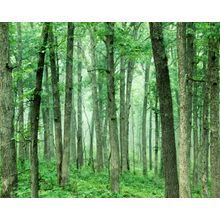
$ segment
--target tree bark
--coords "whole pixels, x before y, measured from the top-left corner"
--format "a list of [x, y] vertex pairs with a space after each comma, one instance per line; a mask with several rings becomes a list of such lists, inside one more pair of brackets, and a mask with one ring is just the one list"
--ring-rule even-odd
[[51, 78], [52, 87], [53, 99], [54, 119], [55, 131], [55, 142], [56, 150], [57, 170], [57, 181], [60, 186], [61, 184], [61, 180], [62, 162], [62, 154], [63, 150], [62, 141], [62, 134], [61, 115], [60, 101], [59, 82], [59, 75], [57, 71], [56, 59], [55, 52], [55, 44], [54, 39], [53, 28], [52, 23], [50, 28], [49, 35], [49, 44], [50, 58]]
[[109, 114], [108, 112], [109, 120], [109, 124], [110, 146], [111, 150], [110, 163], [110, 171], [111, 187], [111, 191], [114, 193], [118, 193], [120, 188], [119, 177], [120, 170], [119, 157], [119, 146], [118, 135], [117, 116], [116, 111], [115, 90], [115, 80], [114, 59], [114, 23], [110, 22], [106, 23], [106, 32], [107, 30], [105, 41], [107, 53], [107, 78], [108, 88], [107, 86], [108, 94], [108, 104]]
[[1, 191], [1, 197], [14, 197], [17, 184], [17, 175], [16, 158], [16, 154], [14, 134], [14, 103], [13, 99], [12, 76], [12, 70], [10, 66], [9, 49], [9, 23], [0, 23], [0, 126], [1, 124], [0, 133], [0, 138], [1, 160], [2, 186]]
[[189, 102], [188, 79], [188, 75], [186, 67], [187, 67], [186, 58], [186, 24], [181, 22], [182, 23], [177, 23], [177, 46], [178, 66], [179, 80], [179, 84], [180, 116], [180, 122], [179, 145], [179, 187], [180, 197], [185, 198], [191, 197], [190, 180], [190, 159], [189, 154], [190, 156], [189, 139], [189, 126], [188, 122], [189, 118]]
[[36, 73], [36, 84], [35, 89], [33, 95], [33, 100], [32, 121], [32, 132], [31, 139], [32, 137], [31, 152], [31, 194], [33, 198], [38, 198], [39, 184], [39, 180], [38, 159], [38, 131], [39, 125], [40, 109], [41, 99], [42, 83], [44, 66], [46, 50], [47, 40], [48, 42], [49, 23], [45, 23], [43, 24], [42, 37], [43, 41], [39, 51], [38, 63]]
[[169, 74], [168, 66], [167, 61], [167, 57], [165, 51], [163, 36], [162, 25], [161, 23], [150, 23], [150, 34], [152, 45], [154, 61], [157, 74], [156, 80], [157, 82], [157, 89], [159, 98], [160, 106], [161, 123], [162, 131], [162, 141], [163, 155], [164, 165], [165, 187], [165, 197], [179, 197], [179, 187], [177, 173], [176, 151], [175, 144], [175, 139], [173, 117], [173, 110], [171, 92]]
[[219, 139], [219, 41], [217, 37], [218, 33], [216, 33], [216, 24], [211, 22], [210, 27], [212, 34], [209, 39], [208, 46], [208, 67], [210, 78], [210, 128], [211, 132], [210, 141], [210, 150], [211, 156], [210, 154], [211, 166], [211, 196], [215, 198], [220, 198], [220, 151], [219, 146], [220, 148]]
[[78, 61], [77, 69], [78, 75], [78, 101], [77, 105], [78, 109], [77, 115], [78, 119], [78, 123], [77, 138], [77, 169], [81, 169], [83, 165], [83, 145], [82, 140], [83, 142], [82, 131], [82, 69], [81, 52], [81, 43], [79, 40], [77, 44], [78, 45], [77, 49]]
[[158, 158], [159, 142], [159, 128], [158, 113], [158, 96], [156, 93], [155, 100], [155, 108], [154, 112], [155, 116], [155, 161], [154, 172], [155, 176], [158, 176]]
[[143, 171], [143, 175], [146, 176], [147, 174], [147, 155], [146, 151], [147, 145], [146, 129], [147, 111], [148, 93], [149, 74], [150, 70], [150, 65], [151, 64], [147, 63], [145, 69], [145, 73], [144, 90], [144, 96], [143, 105], [142, 122], [142, 153]]
[[67, 44], [66, 65], [66, 72], [65, 93], [65, 99], [64, 120], [64, 142], [63, 151], [62, 168], [61, 185], [64, 186], [68, 183], [69, 179], [70, 154], [71, 126], [72, 102], [72, 99], [73, 81], [72, 77], [73, 73], [73, 51], [74, 31], [74, 24], [71, 22], [68, 23]]

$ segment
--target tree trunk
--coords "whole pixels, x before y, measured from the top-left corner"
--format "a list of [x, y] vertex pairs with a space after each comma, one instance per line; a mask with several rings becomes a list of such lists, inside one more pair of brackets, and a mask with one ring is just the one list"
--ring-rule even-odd
[[61, 116], [60, 101], [59, 82], [59, 75], [57, 71], [56, 59], [55, 52], [55, 46], [52, 23], [51, 26], [49, 33], [49, 44], [50, 58], [51, 78], [52, 87], [53, 99], [54, 119], [55, 131], [55, 143], [56, 149], [57, 169], [57, 181], [60, 186], [61, 184], [61, 179], [62, 159], [62, 133]]
[[154, 172], [155, 176], [158, 176], [158, 158], [159, 142], [159, 128], [158, 113], [158, 96], [156, 93], [155, 100], [155, 108], [154, 112], [155, 116], [155, 161]]
[[93, 108], [95, 124], [96, 138], [96, 144], [97, 148], [96, 153], [97, 154], [96, 159], [96, 168], [98, 172], [102, 170], [104, 165], [103, 164], [103, 147], [102, 132], [101, 119], [100, 104], [99, 100], [98, 89], [96, 73], [96, 53], [95, 48], [96, 50], [96, 45], [94, 35], [94, 33], [90, 32], [91, 50], [92, 70], [88, 71], [89, 73], [90, 79], [92, 83], [92, 94]]
[[149, 124], [149, 169], [152, 170], [152, 109], [150, 109]]
[[162, 25], [161, 23], [150, 23], [150, 35], [152, 43], [153, 54], [154, 58], [155, 66], [157, 74], [156, 80], [157, 82], [157, 89], [159, 97], [160, 107], [161, 122], [162, 132], [162, 140], [163, 156], [164, 164], [165, 186], [165, 197], [179, 197], [179, 187], [177, 173], [176, 151], [175, 144], [175, 139], [173, 117], [173, 110], [171, 92], [169, 74], [168, 66], [167, 61], [167, 57], [165, 51], [163, 36]]
[[147, 63], [145, 69], [145, 73], [144, 90], [144, 97], [143, 106], [142, 123], [142, 153], [143, 171], [143, 175], [146, 176], [147, 174], [147, 159], [146, 148], [147, 143], [146, 138], [147, 140], [146, 133], [146, 129], [147, 111], [148, 93], [148, 85], [149, 79], [150, 65], [151, 64]]
[[210, 78], [210, 131], [211, 129], [210, 143], [211, 174], [211, 196], [215, 198], [220, 198], [220, 151], [219, 146], [220, 148], [219, 141], [219, 40], [215, 37], [219, 34], [215, 32], [217, 28], [215, 23], [211, 23], [209, 28], [213, 31], [213, 35], [209, 37], [208, 48], [208, 67]]
[[44, 65], [45, 60], [46, 48], [48, 37], [49, 27], [49, 23], [45, 23], [43, 24], [42, 37], [43, 41], [40, 49], [39, 52], [38, 62], [36, 74], [36, 84], [35, 89], [33, 95], [33, 100], [32, 121], [32, 132], [31, 139], [32, 137], [31, 152], [31, 193], [32, 197], [37, 198], [38, 198], [39, 182], [38, 158], [38, 130], [39, 124], [40, 110], [41, 98], [42, 84]]
[[120, 188], [119, 177], [120, 170], [119, 157], [119, 146], [118, 135], [117, 116], [116, 111], [115, 90], [115, 80], [114, 59], [114, 23], [110, 22], [109, 21], [106, 25], [107, 32], [105, 41], [107, 53], [107, 70], [108, 88], [107, 86], [108, 94], [108, 104], [109, 114], [108, 112], [109, 120], [109, 125], [110, 145], [111, 149], [110, 164], [110, 171], [111, 187], [111, 191], [114, 193], [118, 193]]
[[9, 48], [9, 23], [0, 23], [0, 126], [1, 124], [0, 133], [0, 139], [1, 161], [2, 183], [1, 193], [1, 197], [15, 197], [15, 189], [17, 185], [17, 176], [16, 157], [16, 153], [14, 135], [14, 103], [13, 99], [12, 76], [12, 68], [10, 67]]
[[177, 46], [178, 66], [179, 80], [179, 84], [180, 116], [180, 122], [179, 145], [179, 187], [180, 197], [185, 198], [191, 197], [190, 182], [190, 161], [189, 154], [190, 156], [189, 139], [189, 127], [188, 123], [189, 111], [189, 102], [188, 79], [188, 74], [186, 70], [186, 33], [186, 23], [177, 23]]
[[92, 168], [93, 172], [95, 170], [94, 167], [93, 152], [93, 147], [94, 131], [94, 112], [93, 110], [91, 121], [90, 136], [90, 140], [89, 155], [89, 160], [88, 165]]
[[78, 110], [77, 114], [78, 120], [77, 140], [77, 169], [81, 169], [83, 165], [83, 155], [82, 130], [82, 69], [81, 52], [81, 43], [79, 40], [77, 44], [78, 45], [77, 49], [78, 61], [77, 69], [78, 75]]
[[64, 118], [64, 142], [63, 151], [62, 168], [61, 185], [64, 186], [68, 183], [69, 179], [70, 154], [71, 126], [72, 103], [72, 99], [73, 81], [72, 77], [73, 73], [73, 52], [74, 24], [71, 22], [68, 23], [67, 44], [66, 65], [66, 72], [65, 93], [65, 106], [64, 113], [65, 111]]

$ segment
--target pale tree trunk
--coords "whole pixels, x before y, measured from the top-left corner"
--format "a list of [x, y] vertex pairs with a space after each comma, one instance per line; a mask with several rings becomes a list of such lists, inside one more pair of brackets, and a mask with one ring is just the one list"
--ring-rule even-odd
[[16, 157], [16, 153], [14, 135], [14, 109], [12, 81], [12, 68], [10, 67], [9, 48], [9, 23], [0, 23], [0, 125], [1, 125], [0, 129], [0, 133], [1, 167], [2, 181], [1, 193], [1, 197], [14, 197], [17, 184], [17, 176]]
[[82, 128], [82, 69], [81, 52], [81, 43], [82, 42], [78, 41], [77, 46], [78, 63], [77, 67], [78, 77], [78, 99], [77, 108], [78, 108], [77, 115], [78, 121], [77, 138], [77, 169], [81, 169], [83, 165], [83, 145]]
[[[23, 77], [21, 73], [17, 82], [18, 98], [19, 102], [18, 107], [18, 123], [19, 141], [19, 161], [22, 163], [24, 163], [25, 157], [25, 149], [24, 132], [24, 105], [23, 98], [24, 94], [23, 87]], [[18, 40], [17, 45], [18, 52], [17, 61], [18, 69], [21, 70], [22, 64], [22, 28], [21, 23], [17, 23], [17, 35], [18, 33], [17, 42]]]
[[56, 59], [55, 52], [55, 46], [52, 23], [51, 26], [49, 33], [49, 44], [50, 58], [51, 78], [52, 87], [53, 99], [54, 118], [55, 132], [55, 144], [56, 150], [57, 170], [57, 181], [60, 186], [61, 183], [61, 179], [62, 159], [62, 147], [63, 149], [62, 142], [62, 134], [61, 115], [60, 99], [59, 84], [59, 75], [57, 71]]
[[107, 53], [107, 82], [108, 88], [107, 86], [108, 94], [108, 105], [109, 113], [108, 111], [109, 123], [110, 147], [111, 148], [110, 163], [110, 175], [111, 191], [114, 193], [118, 193], [120, 189], [119, 177], [120, 171], [119, 150], [118, 130], [117, 121], [116, 107], [115, 92], [115, 79], [114, 58], [114, 23], [110, 22], [109, 22], [107, 23], [106, 24], [106, 30], [107, 32], [105, 41]]
[[42, 45], [39, 49], [39, 53], [38, 62], [36, 73], [36, 84], [35, 89], [33, 95], [33, 99], [32, 120], [32, 132], [31, 136], [32, 140], [31, 149], [31, 196], [34, 198], [38, 198], [39, 184], [39, 180], [38, 159], [38, 132], [39, 124], [40, 110], [41, 98], [42, 84], [44, 65], [45, 59], [46, 49], [48, 38], [49, 27], [49, 23], [45, 23], [43, 24], [42, 37]]
[[51, 159], [51, 147], [53, 143], [53, 142], [50, 137], [50, 122], [49, 101], [49, 93], [48, 76], [48, 68], [45, 64], [45, 75], [44, 86], [46, 94], [46, 96], [43, 104], [43, 99], [42, 102], [43, 106], [41, 107], [42, 111], [43, 124], [44, 130], [44, 159], [50, 161]]
[[213, 36], [210, 36], [208, 46], [208, 69], [210, 77], [210, 128], [211, 132], [210, 141], [210, 147], [211, 173], [211, 196], [215, 198], [220, 198], [220, 151], [219, 146], [220, 148], [219, 139], [219, 42], [217, 38], [216, 37], [217, 34], [215, 29], [217, 28], [215, 23], [211, 23], [213, 24], [210, 24], [210, 28], [213, 32]]
[[73, 51], [74, 31], [74, 24], [71, 22], [68, 23], [67, 38], [67, 44], [66, 65], [66, 72], [65, 93], [65, 99], [64, 120], [64, 141], [63, 152], [61, 181], [61, 185], [64, 186], [68, 183], [69, 179], [69, 174], [70, 158], [71, 128], [71, 124], [72, 104], [72, 99], [73, 81], [72, 77], [73, 73]]
[[146, 152], [147, 144], [146, 129], [147, 111], [148, 93], [149, 74], [150, 70], [150, 65], [151, 64], [147, 63], [145, 69], [145, 73], [144, 90], [144, 98], [143, 105], [142, 122], [142, 154], [143, 170], [143, 174], [144, 176], [147, 175], [147, 156]]
[[90, 140], [89, 155], [89, 160], [88, 165], [92, 168], [93, 172], [95, 170], [94, 167], [93, 152], [93, 147], [94, 131], [94, 111], [93, 111], [91, 120], [90, 135]]
[[174, 126], [173, 117], [173, 110], [171, 92], [169, 74], [168, 66], [167, 62], [167, 58], [164, 45], [163, 34], [162, 23], [150, 23], [150, 34], [152, 45], [154, 61], [157, 74], [156, 80], [157, 84], [157, 89], [159, 98], [162, 133], [163, 162], [164, 166], [165, 186], [165, 197], [179, 197], [179, 187], [177, 173], [176, 151], [175, 142]]
[[127, 160], [125, 156], [126, 155], [126, 151], [125, 154], [123, 151], [124, 149], [127, 150], [124, 148], [125, 144], [125, 137], [126, 139], [125, 132], [126, 132], [125, 129], [125, 58], [123, 55], [120, 59], [120, 142], [121, 160], [121, 168], [122, 172], [128, 171], [127, 170]]
[[98, 91], [97, 79], [96, 72], [96, 50], [95, 52], [96, 46], [95, 37], [93, 32], [91, 30], [90, 34], [91, 50], [91, 58], [92, 64], [91, 66], [92, 68], [93, 69], [88, 71], [92, 85], [92, 94], [93, 108], [95, 124], [96, 138], [96, 148], [97, 146], [96, 155], [96, 168], [98, 172], [102, 170], [104, 165], [103, 162], [103, 146], [102, 133], [101, 118], [100, 105]]
[[178, 65], [179, 81], [179, 85], [180, 115], [180, 119], [179, 142], [179, 187], [180, 197], [185, 198], [191, 197], [190, 180], [190, 161], [189, 154], [190, 156], [189, 150], [190, 152], [189, 143], [189, 131], [188, 133], [189, 128], [188, 121], [189, 111], [188, 107], [189, 101], [188, 80], [188, 75], [186, 69], [186, 32], [186, 23], [177, 23], [177, 47]]
[[152, 109], [150, 108], [149, 123], [149, 169], [152, 170]]

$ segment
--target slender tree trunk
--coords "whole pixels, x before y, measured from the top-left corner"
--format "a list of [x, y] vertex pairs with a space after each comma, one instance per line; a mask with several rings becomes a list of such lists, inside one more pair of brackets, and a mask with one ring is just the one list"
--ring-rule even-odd
[[74, 24], [71, 22], [68, 23], [67, 44], [66, 65], [66, 72], [65, 93], [65, 101], [64, 128], [64, 142], [63, 151], [62, 168], [61, 185], [64, 186], [68, 183], [69, 179], [70, 153], [71, 127], [71, 123], [72, 103], [72, 99], [73, 81], [72, 77], [73, 73], [73, 52]]
[[94, 118], [95, 122], [96, 140], [96, 144], [97, 148], [96, 153], [97, 154], [96, 159], [96, 168], [98, 172], [102, 170], [104, 165], [103, 162], [103, 146], [102, 133], [101, 118], [100, 105], [98, 91], [97, 79], [96, 72], [96, 50], [95, 52], [96, 45], [94, 35], [94, 33], [90, 32], [91, 48], [91, 54], [92, 66], [92, 70], [88, 71], [92, 84], [92, 95]]
[[77, 169], [81, 169], [83, 165], [83, 145], [82, 138], [83, 140], [82, 133], [82, 69], [81, 52], [81, 42], [79, 42], [77, 43], [78, 47], [77, 46], [78, 62], [77, 68], [78, 76], [78, 110], [77, 114], [78, 120], [77, 140]]
[[61, 115], [60, 101], [59, 82], [59, 75], [57, 71], [56, 59], [55, 52], [55, 46], [52, 23], [51, 26], [49, 33], [49, 42], [50, 58], [51, 78], [52, 87], [53, 99], [54, 118], [55, 132], [55, 142], [56, 150], [57, 170], [57, 181], [60, 186], [61, 184], [61, 179], [62, 159], [62, 153], [63, 149], [62, 142], [62, 134]]
[[154, 172], [155, 176], [158, 176], [158, 158], [159, 142], [159, 128], [158, 113], [158, 96], [156, 93], [155, 100], [155, 113], [154, 111], [155, 117], [155, 161]]
[[205, 76], [206, 77], [204, 77], [206, 81], [203, 85], [203, 104], [202, 121], [202, 125], [201, 123], [202, 129], [202, 142], [200, 151], [200, 171], [201, 175], [199, 175], [201, 179], [200, 180], [202, 188], [202, 195], [207, 198], [208, 196], [208, 163], [209, 143], [209, 102], [210, 104], [209, 98], [210, 100], [209, 91], [209, 77], [207, 73], [207, 69], [205, 67], [205, 63], [202, 64], [204, 65], [203, 69]]
[[40, 109], [41, 99], [42, 83], [44, 66], [46, 50], [47, 40], [48, 42], [49, 23], [45, 23], [43, 24], [42, 37], [43, 41], [40, 49], [39, 52], [38, 62], [36, 74], [36, 84], [35, 89], [33, 95], [33, 100], [32, 121], [32, 132], [31, 139], [32, 137], [31, 152], [31, 193], [32, 197], [37, 198], [38, 196], [39, 184], [39, 180], [38, 159], [38, 131], [39, 125]]
[[219, 146], [220, 148], [219, 139], [219, 41], [216, 37], [217, 33], [216, 32], [216, 25], [217, 24], [214, 23], [210, 24], [210, 28], [213, 32], [213, 36], [210, 36], [208, 46], [208, 67], [210, 78], [210, 128], [211, 132], [210, 141], [210, 150], [211, 156], [210, 154], [211, 164], [211, 196], [215, 198], [220, 198], [220, 151]]
[[160, 107], [161, 122], [162, 132], [162, 139], [163, 157], [164, 165], [165, 187], [165, 197], [179, 197], [179, 187], [177, 173], [176, 150], [175, 143], [175, 139], [173, 117], [173, 110], [171, 92], [169, 74], [168, 66], [167, 61], [167, 57], [165, 51], [162, 27], [162, 23], [150, 23], [150, 35], [152, 43], [154, 61], [157, 74], [156, 80], [157, 82], [157, 89], [159, 97]]
[[143, 171], [143, 175], [146, 176], [147, 174], [147, 156], [146, 152], [147, 144], [146, 129], [147, 111], [148, 93], [148, 85], [149, 79], [150, 65], [151, 64], [147, 63], [145, 69], [145, 73], [144, 90], [144, 98], [143, 105], [142, 122], [142, 153]]
[[17, 176], [16, 157], [16, 153], [14, 135], [14, 104], [13, 99], [12, 76], [12, 68], [10, 67], [9, 48], [9, 23], [0, 23], [0, 126], [1, 124], [0, 131], [0, 139], [1, 161], [2, 187], [1, 188], [1, 197], [15, 197], [15, 191], [17, 184]]
[[[121, 159], [121, 170], [122, 172], [126, 172], [127, 170], [127, 164], [126, 151], [127, 153], [125, 146], [124, 148], [126, 140], [124, 139], [126, 138], [125, 133], [126, 132], [125, 129], [125, 58], [123, 55], [120, 60], [120, 141]], [[125, 150], [126, 152], [124, 152]]]
[[152, 109], [150, 109], [149, 124], [149, 169], [152, 170], [152, 165], [153, 167], [152, 162]]
[[94, 167], [93, 152], [93, 147], [94, 131], [94, 112], [93, 110], [91, 121], [90, 136], [90, 140], [89, 155], [89, 160], [88, 165], [92, 168], [93, 172], [95, 170]]
[[117, 120], [116, 108], [115, 93], [115, 80], [114, 59], [114, 23], [110, 22], [109, 21], [106, 25], [107, 32], [105, 41], [107, 53], [107, 69], [108, 89], [107, 87], [108, 93], [108, 104], [109, 114], [108, 112], [109, 120], [109, 125], [110, 145], [111, 149], [110, 164], [110, 171], [111, 187], [111, 191], [115, 193], [118, 193], [120, 188], [119, 177], [120, 170], [119, 151], [118, 131]]
[[188, 123], [189, 111], [188, 107], [189, 102], [188, 79], [187, 80], [188, 75], [186, 69], [186, 23], [177, 23], [177, 51], [178, 61], [179, 83], [179, 87], [180, 93], [179, 91], [180, 107], [180, 122], [179, 145], [179, 183], [180, 197], [185, 198], [191, 197], [190, 182], [190, 161], [189, 154], [190, 156], [189, 139], [189, 127]]

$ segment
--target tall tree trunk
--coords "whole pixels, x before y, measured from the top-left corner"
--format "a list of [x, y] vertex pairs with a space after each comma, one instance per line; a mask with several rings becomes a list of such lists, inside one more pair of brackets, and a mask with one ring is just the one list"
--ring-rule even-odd
[[176, 150], [175, 143], [175, 139], [173, 117], [173, 110], [171, 92], [169, 74], [168, 66], [167, 61], [167, 57], [165, 51], [162, 27], [162, 23], [150, 23], [150, 35], [152, 43], [153, 54], [157, 75], [156, 79], [157, 83], [157, 89], [159, 97], [160, 107], [161, 122], [162, 132], [162, 138], [163, 158], [164, 164], [165, 186], [165, 197], [179, 197], [179, 187], [177, 173]]
[[[24, 105], [23, 98], [24, 94], [23, 87], [23, 77], [21, 73], [17, 82], [18, 96], [19, 101], [18, 108], [18, 123], [19, 141], [19, 160], [22, 164], [24, 162], [25, 158], [25, 151], [24, 132]], [[18, 35], [17, 42], [18, 40], [17, 45], [18, 52], [17, 61], [18, 68], [21, 72], [22, 62], [22, 30], [21, 23], [17, 23], [17, 33]]]
[[154, 112], [155, 116], [155, 161], [154, 172], [155, 176], [158, 176], [158, 158], [159, 142], [159, 128], [158, 113], [158, 96], [156, 93], [155, 100], [155, 108]]
[[213, 23], [209, 25], [211, 30], [212, 30], [213, 34], [209, 39], [208, 46], [208, 67], [210, 78], [210, 129], [211, 131], [210, 142], [211, 176], [211, 196], [216, 198], [220, 198], [220, 151], [219, 146], [220, 148], [219, 139], [219, 42], [218, 38], [216, 38], [217, 33], [216, 32], [216, 25], [217, 24]]
[[43, 104], [41, 108], [42, 110], [43, 125], [44, 129], [44, 159], [50, 161], [51, 159], [51, 147], [53, 143], [53, 140], [51, 140], [50, 133], [50, 118], [49, 101], [49, 93], [48, 76], [48, 68], [49, 67], [45, 66], [45, 74], [44, 87], [46, 92], [46, 96]]
[[94, 167], [93, 152], [93, 147], [94, 131], [94, 111], [93, 111], [91, 120], [90, 135], [90, 140], [89, 155], [89, 160], [88, 165], [92, 168], [93, 172], [95, 170]]
[[[121, 168], [122, 172], [128, 171], [127, 170], [127, 164], [126, 151], [127, 153], [125, 146], [124, 148], [126, 140], [124, 139], [126, 138], [125, 133], [126, 132], [125, 129], [125, 58], [123, 55], [120, 59], [120, 141], [121, 159]], [[126, 152], [124, 152], [125, 150]]]
[[180, 197], [185, 198], [191, 197], [190, 182], [190, 161], [189, 154], [190, 156], [189, 139], [189, 127], [188, 123], [189, 111], [188, 107], [189, 102], [188, 79], [188, 74], [186, 70], [186, 33], [186, 23], [177, 23], [177, 49], [178, 63], [179, 83], [179, 87], [180, 93], [179, 91], [180, 109], [180, 121], [179, 144], [179, 185]]
[[72, 103], [72, 99], [73, 81], [72, 77], [73, 73], [73, 52], [74, 24], [71, 22], [68, 23], [67, 44], [66, 65], [66, 72], [65, 93], [65, 101], [64, 128], [64, 142], [63, 151], [62, 168], [61, 185], [64, 186], [68, 183], [69, 179], [70, 153], [71, 127], [71, 123]]
[[32, 197], [37, 198], [38, 196], [39, 184], [39, 180], [38, 159], [38, 129], [39, 125], [40, 109], [41, 99], [42, 83], [44, 66], [46, 50], [47, 40], [48, 42], [49, 23], [45, 23], [43, 24], [42, 37], [43, 41], [40, 49], [39, 52], [38, 62], [36, 74], [36, 84], [35, 89], [33, 95], [33, 100], [32, 121], [32, 132], [31, 139], [32, 137], [31, 152], [31, 193]]
[[143, 174], [144, 176], [147, 175], [147, 159], [146, 148], [147, 143], [146, 138], [147, 140], [146, 133], [146, 129], [147, 111], [148, 93], [148, 85], [149, 79], [150, 65], [151, 64], [147, 63], [145, 69], [145, 73], [144, 90], [144, 98], [143, 105], [142, 122], [142, 154], [143, 170]]
[[94, 33], [90, 32], [91, 50], [91, 56], [92, 66], [92, 70], [88, 71], [89, 73], [90, 79], [92, 83], [92, 95], [94, 118], [95, 122], [96, 140], [96, 144], [97, 148], [96, 153], [97, 154], [96, 159], [96, 168], [98, 172], [102, 170], [104, 165], [103, 164], [103, 146], [102, 133], [101, 118], [100, 105], [98, 91], [97, 79], [96, 72], [96, 50], [95, 52], [96, 46]]
[[77, 49], [78, 61], [77, 69], [78, 75], [78, 101], [77, 105], [78, 109], [77, 115], [78, 119], [77, 139], [77, 169], [81, 169], [83, 165], [83, 145], [82, 140], [83, 142], [82, 131], [82, 69], [81, 52], [81, 43], [79, 40], [77, 44], [78, 45]]
[[[205, 66], [205, 63], [203, 63], [203, 69], [205, 77], [204, 77], [206, 81], [203, 85], [203, 101], [202, 120], [202, 125], [201, 123], [202, 129], [202, 142], [200, 151], [201, 151], [199, 155], [200, 155], [200, 163], [196, 165], [200, 165], [200, 174], [202, 175], [199, 175], [202, 188], [202, 195], [207, 198], [208, 196], [208, 164], [209, 144], [209, 102], [210, 104], [209, 98], [210, 100], [209, 91], [209, 77], [207, 73], [207, 70]], [[197, 157], [198, 156], [198, 152], [196, 152]]]
[[2, 180], [1, 197], [15, 197], [15, 189], [17, 185], [17, 175], [16, 158], [16, 154], [14, 134], [14, 107], [12, 81], [12, 68], [10, 67], [9, 48], [9, 23], [0, 23], [0, 126], [1, 124], [0, 133], [1, 166]]
[[62, 134], [61, 115], [60, 101], [59, 82], [59, 75], [57, 71], [56, 59], [55, 52], [55, 45], [53, 31], [53, 27], [51, 23], [51, 27], [49, 33], [49, 44], [50, 58], [51, 78], [52, 87], [53, 99], [54, 118], [55, 132], [55, 142], [56, 150], [57, 170], [57, 181], [60, 186], [61, 184], [61, 178], [62, 160], [62, 153], [63, 149], [62, 142]]
[[152, 109], [150, 109], [149, 124], [149, 169], [152, 170]]
[[111, 187], [111, 191], [115, 193], [118, 193], [120, 188], [119, 177], [120, 170], [119, 151], [118, 131], [117, 120], [116, 108], [115, 93], [115, 80], [114, 59], [114, 23], [110, 22], [109, 21], [106, 25], [107, 32], [105, 41], [107, 53], [107, 69], [108, 89], [107, 87], [108, 93], [108, 104], [109, 114], [108, 112], [109, 120], [109, 125], [110, 145], [111, 149], [110, 164], [110, 171]]

